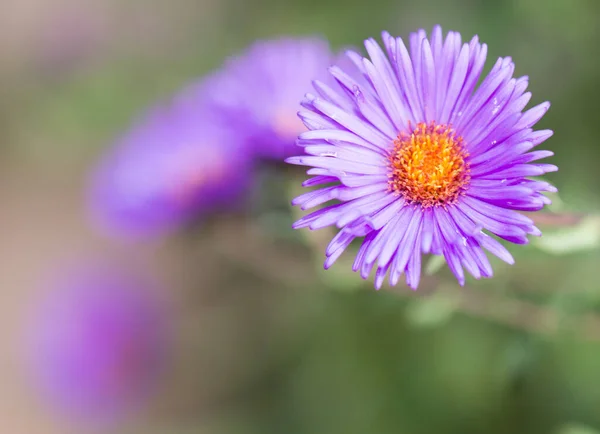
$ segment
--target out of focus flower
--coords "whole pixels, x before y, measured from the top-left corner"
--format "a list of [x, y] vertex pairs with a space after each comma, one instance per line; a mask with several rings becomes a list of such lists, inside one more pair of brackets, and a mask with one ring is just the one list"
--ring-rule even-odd
[[220, 81], [212, 86], [215, 105], [220, 110], [226, 113], [228, 118], [235, 119], [235, 126], [246, 131], [249, 147], [261, 157], [282, 161], [285, 157], [298, 153], [294, 143], [299, 133], [306, 129], [296, 115], [300, 107], [299, 102], [310, 84], [316, 78], [327, 78], [327, 68], [335, 62], [327, 42], [317, 38], [284, 38], [256, 42], [242, 54], [229, 60], [223, 68], [223, 74], [219, 76]]
[[450, 32], [444, 40], [441, 27], [434, 27], [430, 41], [424, 30], [411, 34], [408, 49], [402, 40], [383, 32], [384, 52], [372, 38], [364, 42], [371, 60], [351, 51], [347, 54], [367, 81], [356, 82], [347, 71], [335, 67], [330, 70], [340, 86], [334, 88], [316, 82], [316, 94], [307, 94], [300, 117], [311, 131], [299, 135], [299, 143], [309, 155], [289, 158], [288, 163], [312, 167], [307, 173], [314, 176], [303, 185], [321, 187], [296, 198], [293, 203], [307, 209], [335, 200], [339, 202], [316, 211], [297, 221], [293, 227], [317, 229], [332, 225], [341, 229], [326, 249], [325, 269], [330, 267], [355, 238], [364, 238], [353, 267], [365, 279], [376, 266], [375, 287], [380, 288], [387, 274], [391, 285], [395, 285], [404, 272], [408, 286], [416, 289], [420, 279], [422, 254], [443, 255], [460, 284], [464, 284], [466, 270], [476, 278], [492, 276], [492, 269], [483, 248], [509, 263], [513, 263], [512, 255], [490, 233], [513, 243], [526, 244], [528, 235], [542, 235], [531, 219], [517, 211], [538, 211], [551, 202], [542, 192], [556, 190], [549, 183], [528, 178], [557, 170], [555, 165], [531, 163], [554, 154], [548, 151], [530, 151], [553, 134], [548, 130], [536, 131], [532, 129], [549, 108], [547, 102], [523, 112], [531, 96], [527, 89], [528, 77], [513, 78], [514, 66], [510, 58], [500, 58], [476, 90], [488, 49], [475, 38], [462, 45], [460, 33]]
[[66, 271], [48, 284], [43, 299], [37, 301], [32, 322], [29, 327], [30, 361], [33, 384], [54, 410], [71, 417], [89, 422], [114, 422], [140, 408], [156, 392], [159, 379], [167, 364], [170, 342], [170, 328], [168, 311], [155, 288], [143, 279], [105, 266], [87, 266], [82, 268]]
[[121, 236], [143, 237], [162, 233], [192, 218], [221, 208], [234, 206], [251, 181], [251, 156], [239, 135], [240, 130], [224, 123], [205, 104], [205, 87], [203, 82], [185, 89], [169, 103], [153, 109], [148, 113], [123, 137], [103, 160], [94, 173], [92, 189], [90, 196], [93, 217], [100, 227]]

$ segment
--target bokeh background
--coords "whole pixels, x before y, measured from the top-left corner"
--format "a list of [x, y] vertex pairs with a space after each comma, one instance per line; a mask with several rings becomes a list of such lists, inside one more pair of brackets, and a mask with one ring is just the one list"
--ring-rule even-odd
[[[0, 4], [0, 204], [0, 431], [8, 433], [39, 434], [100, 432], [166, 434], [470, 433], [582, 434], [600, 432], [600, 261], [600, 183], [598, 134], [600, 3], [594, 0], [373, 0], [369, 1], [309, 0], [3, 0]], [[277, 165], [262, 165], [255, 174], [259, 192], [249, 209], [200, 221], [159, 240], [131, 243], [101, 237], [89, 224], [84, 206], [88, 170], [141, 111], [213, 69], [256, 39], [288, 35], [324, 35], [335, 48], [356, 44], [385, 30], [401, 35], [437, 24], [461, 32], [465, 40], [476, 34], [489, 45], [488, 68], [497, 56], [513, 56], [517, 75], [529, 75], [533, 105], [549, 99], [553, 106], [538, 126], [556, 131], [545, 148], [553, 150], [560, 171], [548, 178], [561, 190], [550, 213], [539, 217], [545, 236], [535, 244], [510, 248], [517, 262], [512, 268], [493, 261], [497, 277], [458, 288], [447, 269], [428, 264], [429, 275], [415, 294], [403, 285], [376, 292], [342, 263], [325, 273], [320, 266], [322, 235], [295, 233], [289, 228], [295, 213], [288, 205], [300, 173]], [[152, 399], [114, 427], [79, 422], [54, 410], [39, 394], [23, 359], [27, 313], [43, 297], [44, 275], [62, 263], [88, 257], [109, 258], [160, 283], [175, 330], [167, 364]]]

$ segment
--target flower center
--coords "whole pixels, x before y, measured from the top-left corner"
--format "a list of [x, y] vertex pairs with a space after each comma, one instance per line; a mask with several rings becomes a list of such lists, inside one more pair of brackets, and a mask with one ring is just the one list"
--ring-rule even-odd
[[205, 187], [209, 188], [226, 176], [227, 166], [225, 159], [217, 152], [210, 152], [206, 148], [203, 152], [196, 155], [182, 152], [180, 157], [172, 162], [173, 164], [166, 178], [171, 180], [169, 190], [172, 200], [181, 205], [187, 205], [197, 197], [200, 190]]
[[272, 122], [273, 128], [276, 134], [281, 138], [285, 140], [295, 140], [300, 133], [306, 129], [300, 118], [296, 114], [294, 110], [293, 111], [283, 109], [277, 111], [274, 116]]
[[393, 143], [394, 147], [389, 157], [390, 163], [390, 190], [401, 195], [410, 203], [419, 204], [423, 207], [439, 206], [454, 203], [464, 191], [470, 180], [468, 163], [466, 159], [468, 155], [463, 146], [462, 137], [456, 136], [454, 131], [448, 125], [437, 125], [433, 122], [429, 124], [419, 123], [411, 134], [400, 133]]

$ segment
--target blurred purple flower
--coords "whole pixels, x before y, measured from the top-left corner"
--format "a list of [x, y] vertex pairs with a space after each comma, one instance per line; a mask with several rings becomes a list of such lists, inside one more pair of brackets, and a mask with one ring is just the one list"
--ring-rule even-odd
[[224, 118], [219, 118], [206, 106], [205, 81], [185, 89], [169, 103], [149, 111], [116, 145], [104, 158], [93, 174], [90, 199], [93, 218], [102, 229], [120, 236], [145, 237], [160, 234], [198, 215], [209, 213], [221, 208], [235, 206], [251, 181], [251, 168], [252, 158], [239, 134], [240, 130], [224, 124]]
[[[514, 259], [502, 245], [482, 230], [514, 243], [526, 244], [528, 235], [542, 235], [533, 221], [516, 211], [538, 211], [551, 202], [542, 192], [557, 190], [548, 183], [528, 178], [557, 170], [553, 164], [528, 164], [554, 154], [548, 151], [529, 151], [553, 135], [549, 130], [536, 131], [532, 129], [550, 107], [547, 102], [523, 112], [531, 96], [527, 89], [528, 77], [513, 78], [514, 66], [510, 58], [500, 58], [476, 90], [486, 59], [487, 47], [475, 38], [462, 45], [460, 33], [450, 32], [444, 40], [441, 28], [436, 25], [429, 41], [424, 30], [411, 34], [408, 49], [402, 40], [383, 32], [384, 52], [373, 38], [364, 41], [370, 60], [354, 52], [347, 53], [355, 65], [355, 73], [333, 67], [330, 72], [337, 81], [335, 88], [316, 81], [316, 94], [307, 94], [300, 117], [311, 131], [300, 134], [298, 142], [308, 155], [289, 158], [288, 163], [312, 167], [307, 173], [314, 176], [303, 185], [320, 187], [296, 198], [292, 204], [308, 209], [334, 200], [342, 202], [327, 206], [300, 219], [293, 227], [316, 229], [334, 225], [341, 229], [326, 249], [325, 268], [329, 268], [355, 238], [364, 238], [353, 267], [365, 280], [376, 265], [375, 287], [380, 288], [388, 272], [390, 284], [395, 285], [404, 272], [408, 286], [417, 289], [420, 279], [422, 254], [443, 255], [461, 285], [465, 282], [464, 268], [476, 278], [492, 276], [492, 269], [483, 248], [510, 264]], [[356, 70], [366, 79], [362, 83], [355, 80]]]
[[260, 41], [256, 42], [240, 55], [229, 59], [223, 68], [223, 73], [212, 87], [212, 97], [216, 108], [235, 120], [235, 124], [247, 133], [249, 147], [259, 156], [280, 161], [296, 153], [295, 141], [299, 133], [306, 129], [296, 115], [300, 107], [299, 102], [312, 81], [317, 78], [327, 79], [327, 68], [335, 62], [327, 41], [317, 38], [288, 38]]
[[99, 422], [113, 422], [139, 408], [156, 392], [161, 374], [167, 366], [170, 342], [170, 318], [167, 309], [155, 287], [141, 278], [104, 265], [94, 265], [68, 270], [50, 282], [42, 300], [36, 303], [33, 319], [29, 332], [30, 355], [34, 384], [54, 409], [77, 419]]

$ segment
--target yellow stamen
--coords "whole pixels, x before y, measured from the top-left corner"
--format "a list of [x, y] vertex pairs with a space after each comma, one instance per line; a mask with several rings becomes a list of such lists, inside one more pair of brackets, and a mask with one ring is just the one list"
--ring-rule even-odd
[[390, 157], [390, 178], [389, 182], [391, 191], [402, 196], [410, 203], [418, 204], [425, 208], [433, 206], [442, 206], [454, 203], [464, 191], [470, 180], [468, 163], [466, 159], [468, 155], [463, 145], [462, 137], [456, 136], [454, 131], [447, 125], [436, 125], [433, 121], [430, 125], [420, 122], [410, 134], [400, 133], [394, 141], [394, 147]]

